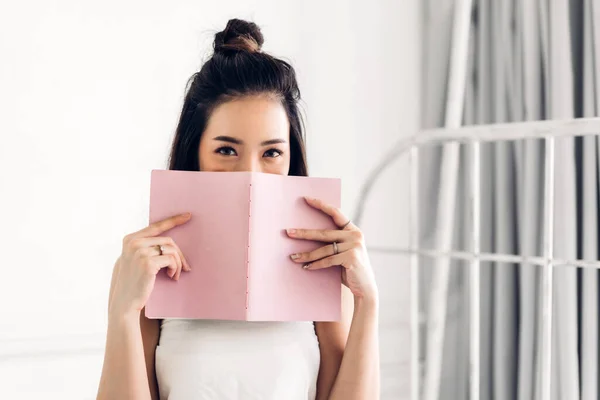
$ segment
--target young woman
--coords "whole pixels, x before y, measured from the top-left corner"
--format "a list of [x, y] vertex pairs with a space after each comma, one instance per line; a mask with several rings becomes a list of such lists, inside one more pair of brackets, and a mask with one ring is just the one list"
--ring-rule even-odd
[[[316, 199], [307, 199], [308, 204], [330, 216], [339, 230], [303, 230], [290, 227], [287, 234], [293, 239], [321, 241], [324, 246], [310, 253], [290, 254], [291, 259], [308, 272], [341, 264], [343, 276], [343, 317], [341, 322], [256, 322], [172, 319], [166, 320], [148, 320], [143, 311], [159, 270], [166, 267], [172, 279], [177, 280], [191, 268], [175, 242], [163, 233], [194, 218], [190, 214], [170, 217], [124, 237], [122, 253], [114, 265], [109, 298], [109, 318], [104, 362], [97, 399], [226, 399], [321, 400], [379, 399], [378, 292], [361, 231], [337, 209]], [[190, 78], [170, 157], [170, 170], [249, 171], [306, 176], [307, 172], [302, 120], [298, 108], [300, 96], [293, 66], [261, 51], [263, 35], [254, 23], [233, 19], [215, 36], [213, 56]]]

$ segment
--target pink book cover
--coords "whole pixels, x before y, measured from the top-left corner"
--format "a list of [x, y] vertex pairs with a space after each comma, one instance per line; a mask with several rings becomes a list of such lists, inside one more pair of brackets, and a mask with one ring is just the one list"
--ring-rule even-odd
[[336, 229], [330, 217], [306, 204], [304, 195], [317, 198], [340, 208], [341, 196], [341, 183], [340, 179], [285, 176], [252, 172], [212, 172], [153, 170], [151, 178], [149, 223], [185, 212], [193, 213], [190, 221], [163, 234], [172, 237], [190, 264], [192, 271], [182, 273], [179, 281], [174, 281], [167, 276], [165, 268], [157, 275], [154, 288], [146, 305], [145, 313], [148, 318], [174, 318], [264, 321], [339, 321], [341, 316], [341, 266], [309, 271], [290, 260], [290, 254], [317, 249], [326, 244], [289, 238], [284, 231], [288, 228]]

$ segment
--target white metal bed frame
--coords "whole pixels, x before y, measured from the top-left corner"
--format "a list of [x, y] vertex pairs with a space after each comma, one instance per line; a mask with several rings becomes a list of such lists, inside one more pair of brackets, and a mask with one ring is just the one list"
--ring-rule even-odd
[[[371, 251], [401, 253], [410, 255], [411, 276], [410, 283], [411, 356], [411, 400], [418, 400], [426, 388], [421, 385], [419, 339], [419, 257], [430, 257], [436, 259], [469, 261], [469, 324], [470, 334], [469, 357], [469, 384], [470, 400], [480, 399], [480, 303], [479, 268], [482, 261], [521, 263], [542, 267], [541, 392], [541, 400], [550, 400], [551, 390], [551, 357], [553, 286], [553, 271], [555, 267], [567, 266], [600, 269], [600, 260], [562, 260], [554, 258], [553, 243], [554, 207], [554, 147], [556, 138], [592, 135], [600, 136], [600, 118], [577, 119], [471, 126], [454, 129], [438, 129], [426, 130], [400, 143], [395, 150], [396, 154], [408, 154], [410, 161], [410, 243], [409, 248], [369, 247]], [[480, 144], [484, 142], [510, 141], [532, 138], [543, 139], [545, 143], [544, 180], [543, 257], [526, 257], [508, 254], [484, 253], [480, 251]], [[425, 145], [438, 144], [458, 146], [461, 142], [468, 145], [471, 167], [469, 190], [471, 213], [471, 252], [442, 249], [423, 249], [418, 247], [419, 228], [418, 167], [419, 150]]]
[[[361, 192], [354, 221], [359, 224], [365, 208], [366, 199], [380, 174], [401, 155], [409, 154], [410, 184], [410, 243], [407, 249], [369, 247], [369, 251], [402, 253], [410, 255], [411, 385], [411, 400], [437, 400], [439, 396], [443, 331], [439, 327], [445, 323], [445, 307], [434, 307], [428, 316], [438, 328], [428, 331], [427, 349], [428, 369], [425, 382], [421, 383], [419, 332], [419, 257], [430, 257], [435, 261], [431, 286], [432, 300], [446, 301], [450, 260], [464, 260], [469, 262], [468, 276], [469, 280], [469, 400], [480, 399], [480, 279], [479, 268], [482, 261], [521, 263], [542, 267], [541, 388], [541, 400], [551, 400], [551, 345], [552, 335], [553, 273], [555, 267], [572, 266], [600, 269], [600, 262], [595, 260], [560, 260], [554, 258], [553, 237], [554, 213], [554, 147], [556, 138], [592, 135], [600, 136], [600, 118], [542, 121], [461, 127], [462, 122], [467, 71], [469, 33], [471, 28], [472, 0], [455, 0], [454, 9], [444, 128], [425, 130], [410, 138], [399, 142], [369, 176]], [[525, 257], [506, 254], [480, 252], [480, 143], [487, 142], [519, 140], [532, 138], [543, 139], [545, 143], [544, 180], [543, 257]], [[419, 230], [418, 163], [420, 147], [433, 144], [444, 145], [441, 165], [440, 198], [445, 207], [438, 210], [436, 249], [421, 249], [418, 245]], [[468, 145], [471, 170], [469, 189], [471, 220], [471, 252], [451, 251], [453, 213], [456, 189], [460, 142]]]

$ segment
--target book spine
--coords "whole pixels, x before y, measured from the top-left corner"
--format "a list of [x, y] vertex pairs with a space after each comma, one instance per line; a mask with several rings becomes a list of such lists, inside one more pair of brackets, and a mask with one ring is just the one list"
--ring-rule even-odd
[[248, 201], [249, 199], [248, 208], [248, 232], [247, 249], [246, 272], [246, 320], [249, 316], [249, 284], [250, 264], [251, 230], [252, 222], [251, 224], [252, 212], [252, 184], [250, 181], [249, 186], [249, 192]]

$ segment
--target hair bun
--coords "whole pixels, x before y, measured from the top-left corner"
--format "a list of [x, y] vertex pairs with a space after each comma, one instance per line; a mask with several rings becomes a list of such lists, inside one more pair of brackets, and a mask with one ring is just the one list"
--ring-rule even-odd
[[255, 23], [237, 19], [229, 20], [225, 29], [215, 35], [214, 48], [215, 53], [224, 53], [228, 51], [239, 51], [256, 52], [260, 51], [264, 41], [264, 39], [260, 29]]

